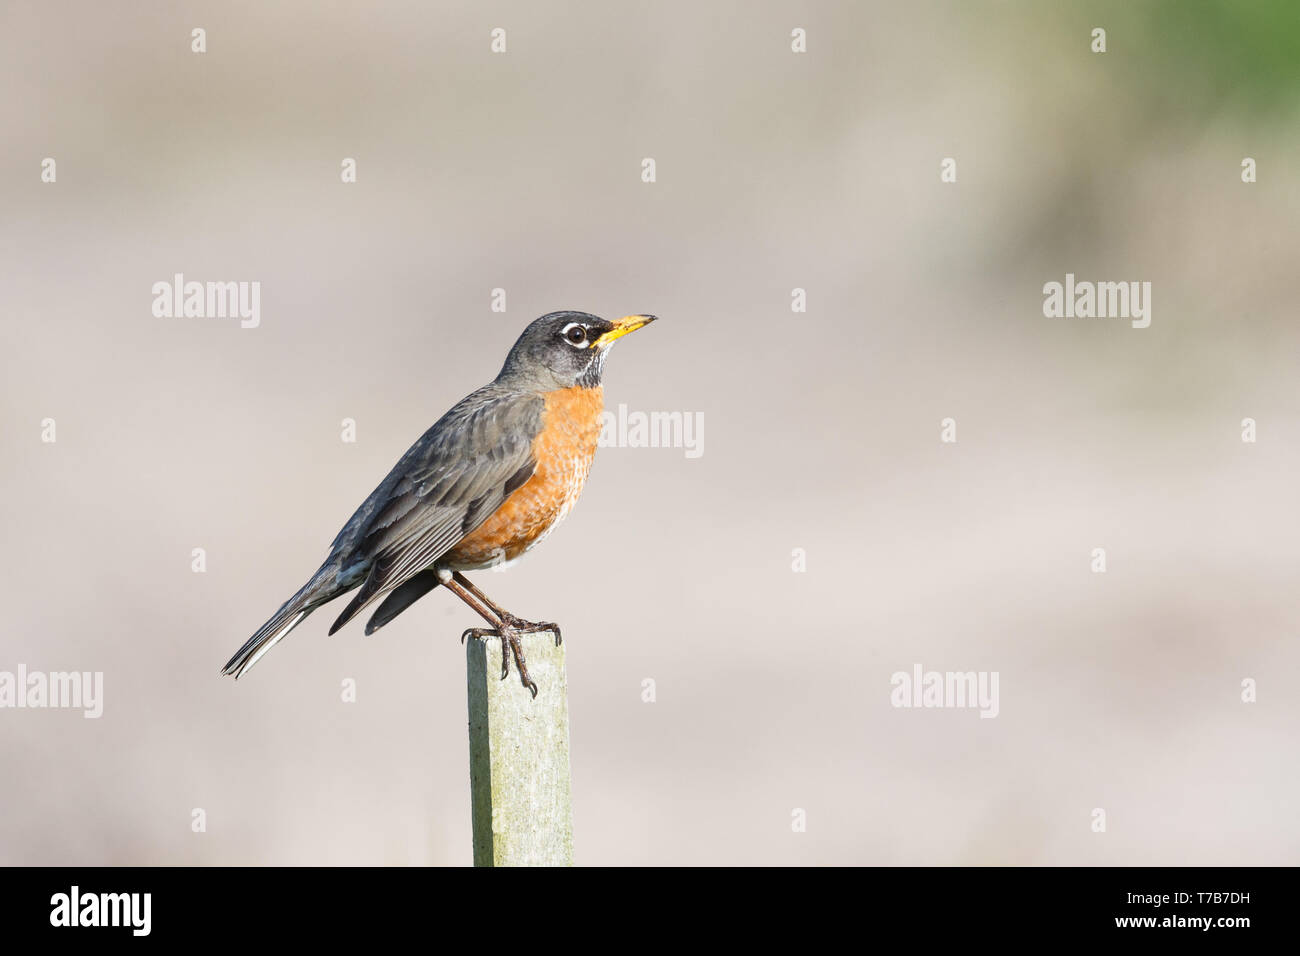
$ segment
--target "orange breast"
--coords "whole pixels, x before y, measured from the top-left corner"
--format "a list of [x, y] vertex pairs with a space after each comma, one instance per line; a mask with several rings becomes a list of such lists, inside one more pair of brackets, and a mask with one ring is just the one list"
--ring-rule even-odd
[[603, 389], [574, 387], [546, 394], [541, 429], [533, 444], [532, 450], [537, 464], [533, 475], [507, 499], [495, 513], [445, 555], [441, 562], [453, 568], [464, 570], [512, 561], [543, 539], [566, 516], [578, 499], [588, 474], [598, 443], [603, 405]]

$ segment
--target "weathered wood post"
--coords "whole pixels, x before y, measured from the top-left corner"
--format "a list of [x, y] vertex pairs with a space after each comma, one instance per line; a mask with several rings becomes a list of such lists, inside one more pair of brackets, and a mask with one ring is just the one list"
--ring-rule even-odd
[[473, 857], [475, 866], [572, 866], [572, 822], [570, 780], [569, 729], [564, 645], [556, 646], [552, 632], [524, 635], [522, 644], [531, 676], [540, 690], [535, 700], [521, 683], [512, 661], [507, 679], [500, 680], [501, 646], [499, 639], [467, 640], [467, 662]]

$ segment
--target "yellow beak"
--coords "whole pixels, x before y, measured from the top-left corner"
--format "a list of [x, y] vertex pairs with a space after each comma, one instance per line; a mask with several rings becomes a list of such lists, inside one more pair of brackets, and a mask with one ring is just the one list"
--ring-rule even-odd
[[657, 317], [653, 315], [640, 314], [626, 316], [613, 321], [613, 328], [599, 337], [593, 344], [595, 348], [605, 348], [618, 339], [654, 321]]

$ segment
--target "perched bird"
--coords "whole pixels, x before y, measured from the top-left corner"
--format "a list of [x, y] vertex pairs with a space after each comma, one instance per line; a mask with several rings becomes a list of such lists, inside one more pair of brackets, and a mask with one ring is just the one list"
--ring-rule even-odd
[[514, 561], [548, 535], [573, 507], [584, 486], [599, 438], [604, 364], [614, 341], [656, 319], [651, 315], [631, 315], [612, 322], [584, 312], [564, 311], [541, 316], [529, 325], [511, 349], [497, 378], [460, 401], [417, 440], [338, 533], [322, 566], [232, 657], [221, 672], [238, 678], [317, 607], [359, 588], [330, 629], [332, 634], [378, 598], [384, 598], [364, 629], [371, 634], [437, 586], [447, 587], [491, 625], [467, 630], [463, 636], [502, 638], [502, 679], [508, 674], [509, 653], [513, 655], [521, 681], [536, 697], [537, 685], [530, 679], [520, 639], [523, 634], [552, 630], [560, 642], [558, 626], [521, 620], [489, 599], [462, 572]]

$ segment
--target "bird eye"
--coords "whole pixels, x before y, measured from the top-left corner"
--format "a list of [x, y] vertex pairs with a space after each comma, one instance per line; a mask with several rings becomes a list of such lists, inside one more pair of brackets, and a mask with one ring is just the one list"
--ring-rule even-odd
[[572, 323], [561, 332], [567, 342], [576, 347], [584, 347], [587, 341], [587, 332], [584, 327], [576, 323]]

